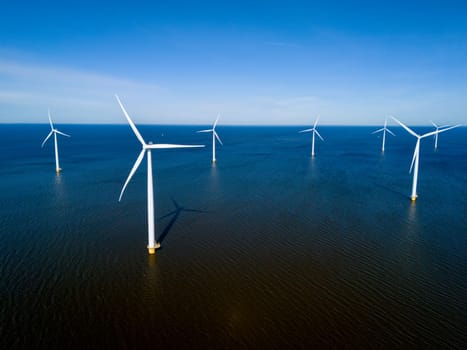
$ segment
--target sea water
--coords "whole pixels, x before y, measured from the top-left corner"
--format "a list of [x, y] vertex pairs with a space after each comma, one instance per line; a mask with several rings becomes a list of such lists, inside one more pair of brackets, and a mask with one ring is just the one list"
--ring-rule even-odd
[[[72, 137], [58, 137], [61, 174], [55, 174], [53, 138], [43, 148], [39, 146], [49, 131], [48, 125], [1, 125], [0, 136], [0, 348], [149, 348], [308, 348], [312, 346], [408, 347], [467, 347], [467, 129], [459, 128], [439, 135], [439, 149], [435, 151], [432, 137], [422, 139], [417, 202], [410, 202], [412, 175], [408, 172], [416, 140], [401, 128], [391, 128], [398, 136], [386, 135], [386, 153], [381, 153], [381, 136], [371, 134], [373, 127], [319, 127], [324, 142], [316, 138], [315, 157], [311, 158], [311, 134], [299, 134], [300, 127], [248, 127], [218, 126], [217, 131], [225, 145], [217, 145], [217, 164], [211, 164], [211, 134], [195, 134], [200, 126], [139, 126], [144, 139], [157, 143], [206, 144], [206, 149], [153, 150], [156, 235], [162, 246], [153, 257], [147, 253], [146, 162], [145, 158], [119, 203], [117, 197], [142, 147], [128, 125], [59, 125], [59, 129]], [[414, 129], [422, 133], [432, 130], [424, 127]]]

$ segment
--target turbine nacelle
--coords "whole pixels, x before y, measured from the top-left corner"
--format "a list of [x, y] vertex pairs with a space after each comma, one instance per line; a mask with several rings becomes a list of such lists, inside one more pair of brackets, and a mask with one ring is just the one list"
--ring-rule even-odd
[[187, 148], [195, 148], [204, 147], [204, 145], [192, 145], [170, 144], [154, 144], [151, 142], [146, 143], [136, 127], [134, 123], [128, 114], [120, 100], [116, 94], [115, 96], [130, 126], [138, 139], [142, 145], [142, 149], [123, 187], [119, 197], [120, 202], [126, 188], [132, 177], [141, 163], [147, 151], [154, 149], [164, 149]]
[[377, 130], [372, 132], [372, 134], [373, 134], [381, 132], [389, 132], [391, 135], [396, 136], [394, 133], [387, 128], [387, 118], [386, 116], [383, 128]]
[[317, 135], [323, 142], [324, 140], [317, 130], [316, 127], [320, 117], [319, 114], [316, 119], [312, 128], [307, 129], [299, 131], [298, 133], [303, 133], [312, 132], [312, 133]]
[[220, 114], [218, 114], [216, 119], [213, 125], [212, 129], [207, 129], [196, 131], [196, 133], [208, 133], [212, 132], [214, 136], [221, 145], [223, 145], [223, 144], [219, 136], [215, 130], [220, 117]]
[[431, 124], [437, 129], [448, 127], [451, 125], [444, 125], [440, 126], [436, 124], [432, 121], [431, 120]]
[[449, 127], [443, 128], [445, 129], [440, 129], [430, 132], [420, 135], [416, 133], [411, 129], [407, 126], [394, 117], [390, 117], [399, 124], [407, 131], [412, 135], [419, 139], [420, 139], [438, 134], [449, 130], [458, 127], [462, 125], [460, 124], [459, 124]]
[[59, 134], [67, 137], [71, 137], [71, 136], [62, 132], [55, 128], [54, 127], [51, 117], [50, 112], [50, 110], [48, 110], [48, 114], [49, 122], [51, 129], [51, 130], [44, 140], [42, 144], [41, 143], [41, 147], [43, 147], [49, 138], [54, 134]]

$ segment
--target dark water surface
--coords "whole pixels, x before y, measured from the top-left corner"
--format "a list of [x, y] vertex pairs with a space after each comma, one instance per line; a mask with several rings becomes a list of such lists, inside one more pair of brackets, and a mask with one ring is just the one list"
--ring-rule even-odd
[[380, 139], [366, 127], [320, 127], [325, 142], [316, 141], [316, 158], [310, 159], [310, 134], [298, 134], [299, 127], [218, 127], [225, 147], [218, 147], [216, 167], [211, 166], [210, 135], [193, 133], [200, 127], [141, 126], [142, 136], [155, 142], [204, 143], [209, 147], [199, 150], [168, 150], [153, 153], [156, 215], [156, 236], [162, 238], [162, 249], [154, 256], [147, 255], [146, 194], [146, 162], [140, 167], [120, 204], [117, 200], [122, 186], [141, 148], [128, 126], [93, 126], [63, 125], [58, 129], [73, 136], [59, 139], [62, 175], [54, 173], [53, 142], [40, 149], [40, 144], [49, 131], [47, 125], [1, 125], [0, 130], [0, 348], [200, 348], [309, 348], [313, 346], [378, 348], [431, 347], [467, 348], [467, 129], [462, 127], [440, 135], [438, 151], [434, 151], [432, 138], [422, 140], [418, 200], [413, 206], [409, 199], [412, 178], [408, 171], [416, 140], [400, 128], [393, 128], [398, 137], [388, 137], [384, 156], [380, 151]]

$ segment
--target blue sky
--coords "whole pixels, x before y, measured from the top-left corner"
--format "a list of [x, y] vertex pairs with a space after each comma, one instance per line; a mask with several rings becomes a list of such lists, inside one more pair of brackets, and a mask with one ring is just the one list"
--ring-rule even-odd
[[410, 124], [428, 124], [429, 120], [441, 123], [467, 123], [467, 6], [459, 1], [396, 1], [388, 2], [366, 1], [263, 1], [199, 2], [115, 1], [104, 3], [93, 1], [10, 1], [2, 5], [0, 16], [0, 122], [46, 122], [47, 108], [51, 109], [57, 123], [125, 123], [114, 97], [117, 92], [137, 123], [209, 124], [219, 112], [223, 124], [310, 124], [319, 113], [323, 124], [381, 124], [386, 115], [393, 114]]

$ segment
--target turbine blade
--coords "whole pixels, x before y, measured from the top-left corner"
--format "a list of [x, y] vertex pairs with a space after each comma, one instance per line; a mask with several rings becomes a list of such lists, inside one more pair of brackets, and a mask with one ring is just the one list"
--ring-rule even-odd
[[414, 153], [411, 164], [409, 171], [410, 174], [412, 171], [416, 156], [417, 155], [420, 143], [420, 140], [418, 140], [415, 148]]
[[120, 202], [124, 192], [128, 184], [135, 172], [139, 166], [145, 154], [146, 150], [144, 148], [140, 153], [133, 167], [130, 172], [130, 173], [123, 187], [118, 200]]
[[324, 140], [317, 130], [315, 129], [314, 131], [321, 140], [324, 141]]
[[392, 116], [391, 118], [401, 125], [404, 129], [414, 136], [418, 138], [419, 137], [421, 137], [413, 131], [404, 124], [394, 117]]
[[204, 130], [196, 131], [196, 133], [202, 133], [211, 132], [214, 130], [212, 129], [206, 129]]
[[218, 122], [220, 117], [220, 114], [218, 114], [213, 126], [213, 131], [217, 125]]
[[319, 120], [320, 116], [318, 115], [315, 121], [313, 128], [316, 128], [317, 125]]
[[380, 128], [382, 129], [379, 129], [371, 133], [372, 134], [374, 134], [382, 131], [386, 129], [384, 128]]
[[390, 133], [391, 135], [396, 136], [393, 132], [386, 128], [386, 131]]
[[57, 130], [55, 130], [55, 132], [62, 135], [68, 137], [72, 137], [69, 135], [64, 133]]
[[50, 109], [48, 109], [48, 113], [49, 123], [51, 127], [51, 131], [52, 130], [54, 129], [50, 113]]
[[452, 126], [444, 129], [438, 130], [431, 132], [425, 134], [420, 137], [420, 138], [424, 138], [429, 136], [437, 134], [442, 132], [447, 131], [454, 128], [461, 126], [461, 124], [457, 124], [459, 125]]
[[312, 129], [307, 129], [297, 132], [300, 133], [310, 132], [314, 130], [314, 128], [310, 128]]
[[432, 121], [430, 121], [432, 125], [436, 128], [438, 128], [438, 125], [436, 124]]
[[223, 144], [220, 138], [216, 132], [214, 130], [214, 134], [216, 138], [223, 147]]
[[172, 144], [150, 144], [145, 147], [145, 148], [150, 149], [163, 149], [182, 148], [194, 148], [205, 147], [205, 145], [190, 145]]
[[387, 123], [387, 118], [386, 116], [384, 124], [383, 129], [386, 129]]
[[140, 142], [144, 145], [146, 144], [144, 140], [133, 122], [125, 109], [118, 96], [119, 95], [115, 95], [116, 98], [123, 112], [133, 131]]
[[44, 140], [41, 146], [42, 147], [43, 147], [47, 140], [52, 136], [53, 132], [53, 130], [51, 131], [50, 132]]
[[449, 125], [442, 125], [444, 126], [439, 126], [439, 128], [445, 128], [451, 126]]

